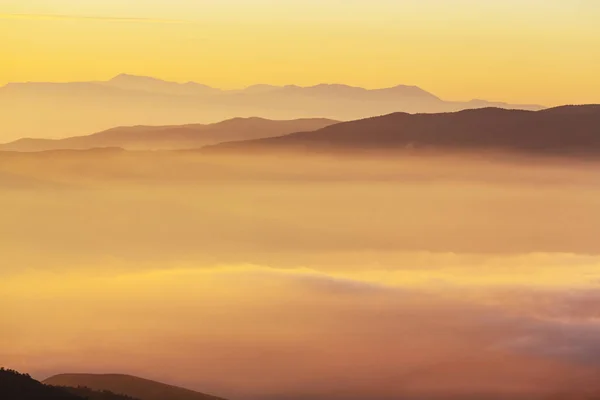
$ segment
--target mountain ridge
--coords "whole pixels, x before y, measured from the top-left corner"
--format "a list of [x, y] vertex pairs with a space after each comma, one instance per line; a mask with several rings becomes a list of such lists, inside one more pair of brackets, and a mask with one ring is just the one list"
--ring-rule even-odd
[[181, 125], [195, 123], [213, 123], [230, 118], [255, 116], [270, 119], [326, 118], [341, 121], [353, 120], [400, 111], [412, 113], [435, 113], [490, 106], [537, 110], [545, 108], [539, 105], [523, 105], [484, 101], [461, 102], [444, 100], [432, 93], [417, 86], [397, 85], [389, 88], [369, 89], [334, 83], [326, 83], [303, 87], [296, 85], [279, 86], [263, 84], [253, 85], [243, 89], [223, 90], [194, 82], [181, 83], [165, 81], [157, 78], [120, 74], [107, 81], [52, 83], [37, 82], [12, 83], [0, 88], [0, 107], [5, 113], [0, 125], [0, 141], [6, 142], [24, 137], [61, 138], [101, 131], [117, 126], [146, 125]]
[[119, 147], [130, 150], [173, 150], [199, 148], [209, 144], [237, 140], [276, 136], [303, 130], [315, 130], [339, 122], [333, 120], [318, 118], [310, 118], [290, 120], [272, 120], [255, 117], [244, 118], [238, 117], [211, 124], [196, 124], [153, 126], [140, 125], [136, 126], [117, 127], [87, 135], [75, 136], [61, 139], [23, 138], [4, 144], [0, 144], [0, 151], [26, 151], [24, 152], [55, 150], [82, 150], [102, 147]]
[[[181, 82], [170, 81], [150, 76], [125, 73], [120, 73], [104, 81], [84, 81], [62, 82], [31, 81], [19, 82], [10, 82], [0, 88], [17, 87], [23, 87], [33, 85], [39, 85], [49, 87], [63, 85], [72, 85], [85, 86], [94, 85], [125, 89], [134, 91], [140, 89], [131, 86], [136, 83], [141, 84], [154, 84], [167, 85], [174, 88], [195, 88], [210, 92], [228, 94], [248, 92], [259, 92], [281, 90], [295, 90], [299, 91], [308, 90], [316, 91], [326, 89], [352, 90], [365, 93], [400, 92], [410, 93], [414, 95], [420, 95], [441, 101], [445, 101], [439, 97], [417, 85], [399, 84], [375, 88], [369, 88], [339, 83], [320, 83], [306, 86], [293, 84], [281, 85], [258, 83], [236, 89], [223, 89], [193, 81]], [[477, 98], [465, 101], [446, 101], [452, 103], [461, 104], [470, 103], [508, 105], [540, 109], [547, 108], [543, 105], [530, 103], [524, 104], [512, 104], [507, 102], [493, 101]]]
[[93, 390], [106, 390], [115, 393], [130, 396], [142, 400], [225, 400], [219, 397], [202, 393], [188, 389], [131, 375], [121, 374], [97, 374], [67, 373], [55, 375], [43, 381], [44, 384], [58, 386], [79, 387], [77, 386], [87, 387]]
[[207, 152], [292, 150], [290, 151], [321, 152], [376, 150], [394, 151], [459, 150], [475, 151], [488, 150], [519, 151], [540, 154], [600, 154], [600, 105], [581, 105], [577, 106], [563, 106], [539, 111], [511, 110], [496, 108], [485, 108], [459, 111], [453, 113], [423, 114], [395, 113], [332, 125], [313, 132], [298, 132], [278, 137], [220, 144], [206, 147]]
[[142, 400], [127, 396], [120, 395], [109, 391], [95, 391], [88, 388], [80, 387], [67, 387], [48, 385], [34, 379], [29, 375], [20, 373], [15, 370], [0, 368], [0, 398], [4, 400]]

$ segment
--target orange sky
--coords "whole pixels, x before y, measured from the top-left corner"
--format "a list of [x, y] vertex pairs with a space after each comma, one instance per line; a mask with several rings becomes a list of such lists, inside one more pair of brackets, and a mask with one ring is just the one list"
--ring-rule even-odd
[[121, 72], [148, 75], [176, 81], [192, 80], [223, 88], [239, 87], [257, 83], [290, 84], [344, 83], [369, 87], [415, 84], [451, 100], [482, 98], [520, 103], [562, 104], [600, 102], [600, 26], [600, 4], [594, 0], [483, 0], [389, 0], [317, 1], [163, 0], [143, 1], [7, 0], [0, 5], [0, 35], [3, 39], [0, 85], [12, 81], [65, 81], [107, 79]]

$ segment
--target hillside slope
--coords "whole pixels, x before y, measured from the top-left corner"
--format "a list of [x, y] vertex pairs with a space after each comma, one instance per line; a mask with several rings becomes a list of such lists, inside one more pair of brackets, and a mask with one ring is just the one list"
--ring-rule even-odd
[[127, 375], [109, 374], [105, 375], [93, 374], [61, 374], [49, 378], [43, 382], [50, 385], [76, 387], [81, 386], [90, 388], [96, 390], [107, 390], [115, 393], [122, 394], [144, 400], [223, 400], [217, 397], [174, 386], [137, 377]]
[[33, 379], [29, 375], [20, 373], [13, 370], [0, 369], [0, 399], [5, 400], [137, 400], [134, 398], [116, 394], [106, 391], [95, 391], [88, 388], [83, 388], [57, 387], [45, 384]]
[[444, 112], [492, 106], [507, 108], [538, 109], [543, 107], [535, 105], [519, 105], [491, 102], [482, 100], [463, 102], [446, 101], [431, 93], [416, 86], [403, 85], [373, 90], [338, 84], [322, 84], [306, 87], [292, 85], [284, 86], [256, 85], [240, 90], [222, 90], [191, 82], [182, 84], [153, 78], [122, 74], [108, 81], [59, 83], [30, 82], [22, 83], [12, 83], [0, 88], [0, 109], [4, 112], [0, 125], [0, 141], [5, 142], [25, 137], [60, 138], [92, 133], [118, 126], [143, 125], [179, 125], [195, 123], [211, 123], [235, 117], [250, 117], [255, 116], [271, 119], [326, 118], [338, 120], [352, 120], [396, 112]]
[[484, 151], [496, 150], [559, 155], [569, 154], [600, 155], [600, 105], [581, 106], [568, 106], [534, 112], [530, 111], [490, 108], [438, 114], [416, 114], [396, 113], [384, 116], [337, 124], [312, 132], [301, 132], [274, 138], [228, 143], [208, 147], [206, 151], [213, 152], [289, 151], [322, 152], [379, 150], [403, 151], [434, 150]]
[[22, 139], [0, 146], [0, 151], [24, 151], [28, 152], [54, 150], [79, 150], [104, 147], [118, 147], [130, 150], [165, 150], [198, 148], [208, 145], [224, 142], [257, 139], [278, 136], [300, 131], [310, 131], [319, 129], [339, 122], [327, 119], [272, 120], [259, 118], [236, 118], [209, 125], [196, 124], [177, 126], [143, 126], [121, 127], [115, 128], [85, 136], [79, 136], [56, 140], [50, 139]]

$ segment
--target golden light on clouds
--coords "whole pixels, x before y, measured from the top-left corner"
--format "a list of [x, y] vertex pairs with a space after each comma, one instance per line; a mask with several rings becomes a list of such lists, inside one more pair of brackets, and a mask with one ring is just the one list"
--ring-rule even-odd
[[3, 256], [0, 286], [4, 306], [0, 320], [0, 361], [41, 378], [60, 372], [129, 373], [233, 398], [251, 399], [280, 397], [284, 394], [317, 399], [414, 396], [488, 393], [537, 396], [594, 388], [599, 367], [587, 355], [597, 353], [600, 265], [597, 244], [599, 229], [597, 166], [545, 161], [489, 162], [459, 158], [426, 159], [234, 158], [202, 158], [169, 152], [169, 169], [141, 155], [90, 160], [58, 154], [52, 157], [23, 156], [5, 160], [0, 171], [25, 180], [25, 185], [7, 188], [0, 199], [0, 252]]
[[[558, 255], [563, 268], [551, 283], [536, 275], [547, 267], [543, 260], [557, 263], [554, 254], [511, 257], [482, 257], [479, 267], [489, 264], [489, 270], [475, 274], [486, 279], [467, 279], [459, 267], [430, 268], [426, 277], [419, 271], [397, 271], [384, 275], [374, 270], [371, 276], [354, 271], [330, 273], [308, 269], [281, 269], [251, 265], [178, 268], [109, 275], [78, 271], [56, 275], [40, 273], [9, 277], [0, 283], [5, 304], [11, 304], [3, 318], [0, 344], [10, 340], [11, 347], [2, 347], [0, 358], [13, 365], [44, 373], [45, 368], [94, 372], [118, 371], [148, 376], [228, 396], [248, 398], [284, 393], [343, 396], [351, 388], [357, 396], [375, 392], [380, 394], [449, 392], [472, 393], [482, 391], [529, 393], [551, 393], [568, 385], [571, 390], [581, 390], [573, 383], [585, 381], [595, 370], [579, 360], [579, 350], [552, 355], [552, 347], [571, 346], [574, 340], [584, 350], [595, 343], [585, 332], [596, 328], [593, 322], [597, 301], [586, 265], [566, 273], [564, 266], [582, 261], [582, 256]], [[507, 281], [498, 263], [520, 267], [512, 282]], [[428, 259], [442, 263], [452, 256], [430, 254]], [[369, 376], [363, 380], [347, 380], [353, 376]], [[600, 261], [591, 260], [597, 273]], [[536, 384], [541, 377], [547, 384], [540, 386]], [[406, 255], [406, 265], [415, 256]], [[573, 276], [581, 276], [575, 286]], [[254, 367], [261, 360], [260, 372]]]

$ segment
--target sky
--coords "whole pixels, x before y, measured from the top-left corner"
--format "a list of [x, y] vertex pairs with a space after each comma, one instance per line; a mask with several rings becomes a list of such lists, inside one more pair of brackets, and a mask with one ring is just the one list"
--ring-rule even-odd
[[148, 75], [180, 82], [195, 81], [222, 88], [237, 88], [259, 83], [311, 85], [321, 83], [342, 83], [372, 88], [405, 84], [418, 85], [449, 101], [482, 98], [519, 103], [537, 103], [547, 105], [600, 102], [600, 24], [600, 3], [595, 0], [241, 0], [85, 0], [0, 0], [0, 35], [3, 39], [0, 85], [10, 82], [104, 80], [120, 73]]

